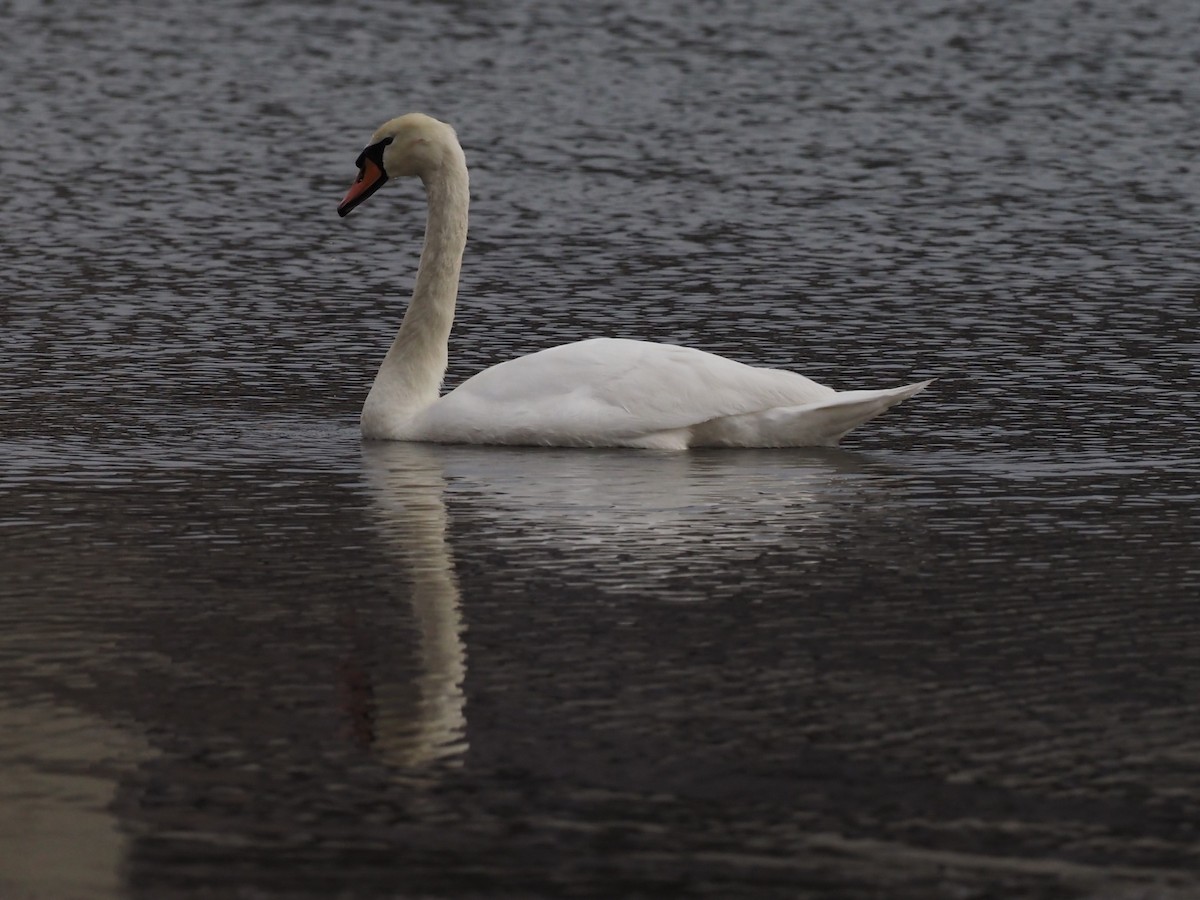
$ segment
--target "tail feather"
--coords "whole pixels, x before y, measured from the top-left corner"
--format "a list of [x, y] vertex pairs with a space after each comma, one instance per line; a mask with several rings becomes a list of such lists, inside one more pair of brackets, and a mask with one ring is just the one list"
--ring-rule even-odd
[[852, 429], [876, 417], [892, 407], [922, 391], [932, 383], [932, 379], [897, 388], [880, 390], [863, 390], [840, 392], [828, 401], [804, 408], [803, 418], [812, 417], [814, 423], [824, 419], [824, 436], [829, 444], [835, 444]]
[[693, 428], [690, 446], [734, 446], [753, 447], [830, 446], [835, 444], [851, 430], [923, 390], [931, 383], [932, 379], [902, 387], [880, 390], [860, 390], [840, 392], [826, 399], [802, 406], [776, 408], [760, 412], [713, 420]]

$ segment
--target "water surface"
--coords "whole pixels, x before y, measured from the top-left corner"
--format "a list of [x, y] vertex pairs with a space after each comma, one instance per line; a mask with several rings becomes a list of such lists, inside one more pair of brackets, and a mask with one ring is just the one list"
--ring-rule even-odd
[[[1200, 552], [1196, 364], [1200, 340], [1195, 9], [1191, 4], [746, 3], [689, 4], [220, 3], [10, 4], [0, 11], [3, 212], [0, 257], [0, 894], [7, 898], [287, 898], [433, 896], [1187, 897], [1196, 894]], [[472, 224], [448, 383], [512, 355], [599, 333], [681, 342], [855, 389], [937, 377], [934, 387], [827, 450], [666, 453], [363, 445], [356, 414], [410, 289], [424, 212], [418, 186], [395, 182], [344, 222], [334, 214], [362, 144], [379, 121], [416, 108], [455, 123], [472, 164]]]

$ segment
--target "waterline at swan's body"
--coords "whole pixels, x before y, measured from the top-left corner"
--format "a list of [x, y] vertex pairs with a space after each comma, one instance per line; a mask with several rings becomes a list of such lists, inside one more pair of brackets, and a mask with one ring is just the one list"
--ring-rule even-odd
[[377, 375], [362, 411], [362, 431], [365, 438], [454, 443], [677, 449], [702, 446], [759, 447], [830, 445], [855, 427], [923, 389], [929, 381], [892, 389], [839, 392], [792, 372], [750, 366], [695, 349], [626, 339], [595, 339], [559, 346], [498, 364], [470, 378], [453, 391], [439, 397], [466, 238], [469, 197], [467, 164], [452, 128], [426, 116], [413, 114], [390, 121], [379, 129], [359, 159], [360, 175], [338, 209], [344, 216], [393, 176], [419, 176], [427, 189], [429, 211], [423, 251], [412, 298], [399, 331]]

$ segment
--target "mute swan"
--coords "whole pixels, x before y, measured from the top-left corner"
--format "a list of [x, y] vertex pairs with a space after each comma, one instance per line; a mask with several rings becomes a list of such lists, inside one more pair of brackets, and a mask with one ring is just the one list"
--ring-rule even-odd
[[389, 120], [376, 131], [356, 161], [358, 176], [337, 208], [343, 217], [393, 177], [416, 176], [424, 183], [428, 204], [426, 231], [412, 298], [397, 334], [377, 374], [361, 413], [363, 438], [451, 443], [608, 447], [680, 450], [692, 447], [767, 447], [832, 445], [853, 428], [922, 390], [929, 381], [891, 389], [838, 392], [793, 372], [749, 366], [699, 350], [637, 340], [597, 338], [550, 348], [492, 366], [440, 397], [467, 233], [469, 180], [463, 151], [451, 126], [420, 113]]

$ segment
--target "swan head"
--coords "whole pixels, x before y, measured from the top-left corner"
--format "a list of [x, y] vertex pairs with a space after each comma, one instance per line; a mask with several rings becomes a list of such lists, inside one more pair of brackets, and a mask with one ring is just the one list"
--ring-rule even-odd
[[368, 198], [391, 177], [420, 177], [425, 183], [449, 166], [465, 166], [462, 150], [452, 127], [427, 115], [412, 113], [387, 121], [375, 131], [367, 145], [357, 158], [358, 175], [338, 207], [338, 214], [343, 217]]

